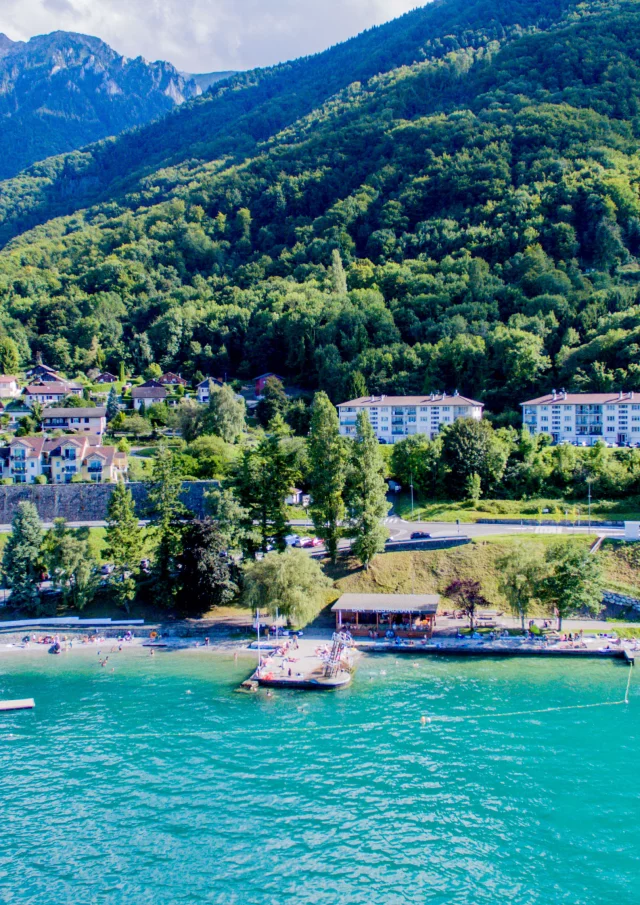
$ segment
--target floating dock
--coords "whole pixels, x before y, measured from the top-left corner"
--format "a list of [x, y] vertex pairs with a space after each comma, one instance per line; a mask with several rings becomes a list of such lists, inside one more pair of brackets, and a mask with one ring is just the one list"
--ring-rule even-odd
[[[279, 654], [273, 649], [262, 651], [258, 667], [251, 676], [241, 687], [245, 691], [255, 690], [259, 687], [316, 691], [338, 690], [346, 687], [350, 684], [353, 674], [356, 652], [342, 633], [335, 633], [330, 644], [311, 641], [306, 639], [299, 642], [298, 647], [290, 647], [284, 651], [281, 645]], [[251, 650], [257, 649], [252, 645]]]
[[0, 701], [0, 712], [7, 712], [31, 709], [35, 708], [35, 700], [31, 698], [27, 699], [8, 701]]

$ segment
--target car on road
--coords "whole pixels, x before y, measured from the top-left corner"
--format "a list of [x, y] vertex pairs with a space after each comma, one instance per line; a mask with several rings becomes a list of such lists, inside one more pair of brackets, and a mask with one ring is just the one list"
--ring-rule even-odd
[[410, 539], [414, 540], [419, 539], [431, 539], [431, 534], [427, 532], [423, 531], [416, 531], [411, 533]]
[[299, 537], [294, 546], [301, 548], [304, 548], [320, 546], [323, 544], [322, 540], [316, 537], [310, 537], [307, 536], [303, 537]]

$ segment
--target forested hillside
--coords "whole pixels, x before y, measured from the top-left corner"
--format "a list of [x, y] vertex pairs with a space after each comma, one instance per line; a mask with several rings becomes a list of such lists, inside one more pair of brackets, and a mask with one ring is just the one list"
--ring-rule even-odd
[[0, 178], [8, 178], [36, 161], [79, 148], [89, 143], [148, 122], [170, 111], [174, 106], [200, 94], [201, 90], [194, 80], [181, 74], [168, 63], [125, 59], [98, 38], [65, 32], [36, 36], [27, 42], [13, 42], [0, 33]]
[[[453, 0], [406, 16], [314, 59], [234, 79], [165, 119], [166, 147], [156, 125], [66, 160], [51, 161], [21, 178], [26, 216], [40, 216], [95, 193], [104, 200], [87, 210], [49, 222], [12, 241], [0, 258], [2, 327], [19, 341], [24, 358], [39, 350], [51, 364], [74, 370], [104, 359], [113, 370], [121, 358], [140, 369], [155, 360], [166, 368], [238, 375], [274, 369], [310, 388], [323, 387], [335, 400], [348, 393], [354, 372], [362, 372], [370, 392], [456, 389], [484, 400], [492, 411], [514, 410], [524, 397], [550, 387], [640, 389], [640, 216], [638, 146], [640, 87], [640, 6], [637, 2], [471, 3]], [[16, 214], [21, 183], [3, 184], [8, 220]]]

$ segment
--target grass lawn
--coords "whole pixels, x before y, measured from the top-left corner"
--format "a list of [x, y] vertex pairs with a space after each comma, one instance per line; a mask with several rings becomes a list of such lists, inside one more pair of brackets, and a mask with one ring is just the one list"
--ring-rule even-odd
[[[588, 505], [586, 501], [579, 502], [562, 500], [538, 499], [523, 501], [501, 500], [481, 500], [475, 503], [464, 501], [430, 501], [414, 500], [414, 511], [412, 516], [410, 495], [403, 492], [393, 497], [394, 507], [394, 514], [408, 520], [454, 522], [457, 518], [463, 523], [471, 523], [483, 518], [502, 518], [532, 520], [565, 520], [586, 522], [588, 518]], [[634, 497], [621, 501], [592, 501], [591, 516], [593, 520], [640, 520], [640, 500]]]
[[[574, 542], [590, 546], [596, 536], [582, 536], [573, 538], [545, 535], [520, 537], [496, 535], [477, 539], [465, 546], [442, 550], [395, 552], [376, 556], [367, 573], [352, 559], [332, 567], [326, 565], [326, 570], [335, 583], [337, 593], [433, 593], [442, 594], [451, 581], [458, 578], [473, 578], [481, 582], [483, 595], [489, 600], [492, 609], [506, 610], [508, 604], [499, 589], [499, 559], [519, 544], [539, 552], [541, 558], [549, 544]], [[606, 542], [601, 549], [606, 588], [634, 596], [640, 596], [640, 570], [633, 567], [628, 558], [628, 549], [622, 544], [617, 545]]]

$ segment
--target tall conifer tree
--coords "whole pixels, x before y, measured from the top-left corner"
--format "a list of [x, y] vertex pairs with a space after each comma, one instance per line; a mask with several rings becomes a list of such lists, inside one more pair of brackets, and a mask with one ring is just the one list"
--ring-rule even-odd
[[355, 540], [351, 549], [367, 569], [375, 554], [383, 551], [388, 532], [381, 521], [388, 512], [389, 505], [386, 499], [386, 485], [384, 479], [384, 463], [377, 440], [374, 434], [367, 412], [360, 411], [357, 417], [356, 438], [352, 449], [348, 496], [351, 515], [355, 530]]
[[311, 427], [308, 443], [310, 486], [312, 501], [310, 511], [316, 532], [324, 540], [332, 562], [336, 561], [340, 522], [345, 516], [344, 492], [348, 454], [345, 443], [339, 432], [339, 423], [336, 411], [325, 392], [318, 392], [315, 397], [312, 408]]

